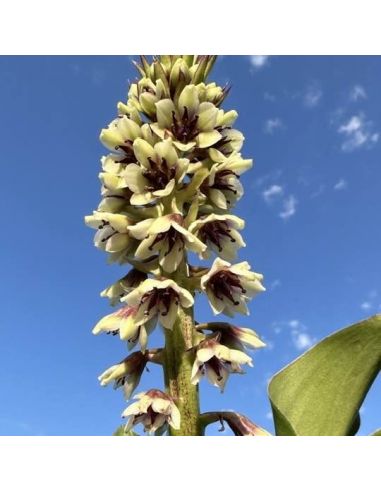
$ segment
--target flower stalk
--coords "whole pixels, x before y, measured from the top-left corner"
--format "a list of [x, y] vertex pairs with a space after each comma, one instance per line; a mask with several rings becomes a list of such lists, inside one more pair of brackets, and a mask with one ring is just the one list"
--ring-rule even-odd
[[170, 429], [170, 435], [195, 436], [200, 435], [201, 430], [199, 419], [199, 401], [198, 386], [191, 384], [191, 375], [193, 363], [193, 357], [190, 351], [193, 345], [194, 333], [193, 308], [185, 309], [181, 308], [178, 314], [176, 321], [172, 330], [165, 333], [165, 343], [164, 368], [166, 390], [176, 402], [182, 417], [181, 422], [180, 429]]
[[[239, 177], [253, 165], [251, 159], [244, 159], [240, 152], [245, 137], [233, 125], [238, 115], [235, 110], [225, 111], [221, 107], [230, 89], [206, 80], [217, 57], [208, 55], [162, 55], [151, 60], [143, 56], [136, 66], [140, 78], [130, 86], [127, 101], [118, 103], [118, 114], [100, 134], [100, 140], [110, 153], [101, 159], [101, 202], [93, 214], [85, 218], [85, 223], [96, 230], [94, 241], [95, 246], [107, 253], [109, 262], [133, 267], [120, 278], [101, 292], [117, 310], [100, 319], [93, 329], [94, 334], [107, 333], [126, 343], [128, 350], [136, 349], [129, 356], [105, 370], [98, 379], [103, 387], [113, 382], [115, 389], [123, 388], [126, 401], [132, 397], [149, 362], [163, 367], [165, 392], [155, 388], [144, 391], [133, 397], [138, 400], [128, 406], [122, 415], [127, 418], [126, 431], [140, 424], [147, 433], [191, 436], [203, 435], [208, 418], [200, 418], [199, 380], [204, 376], [222, 391], [230, 374], [243, 374], [242, 363], [252, 367], [252, 359], [245, 351], [265, 346], [254, 331], [225, 323], [194, 323], [194, 303], [196, 295], [205, 294], [215, 315], [222, 313], [232, 317], [235, 313], [248, 314], [247, 302], [264, 290], [262, 275], [253, 271], [247, 262], [232, 263], [245, 243], [240, 232], [244, 227], [245, 221], [229, 212], [244, 193]], [[252, 428], [245, 416], [225, 415], [225, 420], [240, 433]], [[164, 348], [150, 349], [150, 335], [159, 325], [164, 333]], [[188, 264], [189, 252], [204, 260], [217, 256], [211, 266]]]

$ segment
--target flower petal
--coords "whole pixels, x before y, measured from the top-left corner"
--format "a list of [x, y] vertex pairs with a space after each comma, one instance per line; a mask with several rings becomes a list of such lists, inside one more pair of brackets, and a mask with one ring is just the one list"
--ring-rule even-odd
[[196, 138], [197, 145], [201, 148], [206, 148], [211, 146], [218, 142], [220, 139], [221, 141], [222, 136], [217, 130], [214, 130], [210, 131], [200, 132]]
[[157, 122], [160, 128], [164, 129], [171, 128], [173, 121], [172, 113], [175, 112], [175, 105], [171, 99], [164, 99], [159, 101], [155, 104], [156, 110]]

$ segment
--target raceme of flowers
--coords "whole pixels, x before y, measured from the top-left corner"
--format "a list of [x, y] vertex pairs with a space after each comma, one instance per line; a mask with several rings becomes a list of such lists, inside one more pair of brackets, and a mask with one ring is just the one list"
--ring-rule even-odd
[[[106, 252], [110, 263], [131, 264], [131, 269], [121, 278], [100, 293], [117, 309], [100, 320], [93, 329], [93, 334], [108, 333], [127, 342], [128, 350], [139, 349], [98, 376], [102, 386], [113, 382], [114, 388], [122, 388], [126, 399], [131, 397], [148, 362], [163, 364], [162, 349], [148, 349], [150, 333], [159, 325], [165, 330], [172, 330], [180, 308], [192, 307], [197, 292], [206, 294], [214, 314], [249, 314], [247, 302], [264, 289], [262, 275], [253, 271], [247, 262], [234, 263], [237, 253], [245, 244], [240, 232], [245, 222], [230, 211], [243, 194], [240, 175], [252, 167], [252, 161], [241, 156], [244, 137], [233, 125], [238, 115], [235, 110], [224, 110], [221, 106], [230, 90], [206, 80], [216, 58], [212, 56], [162, 55], [151, 60], [141, 56], [141, 64], [135, 63], [140, 78], [130, 86], [127, 101], [118, 103], [118, 114], [100, 134], [100, 139], [109, 152], [101, 160], [101, 201], [93, 214], [85, 217], [86, 224], [95, 229], [94, 246]], [[223, 390], [230, 374], [243, 372], [242, 365], [252, 366], [252, 359], [245, 351], [265, 346], [254, 331], [227, 323], [215, 322], [195, 325], [196, 343], [192, 350], [194, 361], [190, 383], [197, 384], [204, 375], [214, 385]], [[122, 413], [129, 418], [126, 431], [140, 422], [148, 433], [162, 433], [170, 427], [179, 429], [181, 416], [175, 400], [161, 390], [153, 389], [134, 396], [139, 399]], [[194, 253], [204, 260], [216, 255], [210, 269], [188, 264], [188, 253]]]

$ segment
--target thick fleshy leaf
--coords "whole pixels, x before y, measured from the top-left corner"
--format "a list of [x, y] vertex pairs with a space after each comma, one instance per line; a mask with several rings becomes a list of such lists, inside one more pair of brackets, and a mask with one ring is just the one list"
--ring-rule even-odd
[[116, 429], [112, 435], [115, 436], [137, 436], [140, 434], [138, 434], [132, 430], [125, 431], [125, 425], [121, 425]]
[[372, 436], [380, 436], [381, 438], [381, 428], [377, 430], [370, 435]]
[[381, 369], [381, 314], [373, 317], [332, 334], [320, 342], [274, 376], [269, 385], [269, 395], [273, 411], [276, 431], [277, 435], [323, 435], [327, 436], [342, 435], [352, 435], [357, 432], [359, 424], [359, 410], [369, 389]]

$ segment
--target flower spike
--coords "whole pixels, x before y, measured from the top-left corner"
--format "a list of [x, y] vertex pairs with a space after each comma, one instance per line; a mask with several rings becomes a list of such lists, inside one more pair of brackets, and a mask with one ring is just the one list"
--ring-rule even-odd
[[[101, 373], [99, 380], [102, 386], [113, 384], [114, 388], [123, 388], [126, 399], [130, 398], [138, 385], [145, 367], [150, 363], [162, 364], [166, 392], [154, 389], [135, 395], [136, 401], [123, 411], [123, 417], [129, 417], [126, 432], [141, 422], [146, 432], [158, 434], [168, 431], [171, 435], [202, 435], [202, 419], [199, 414], [199, 381], [204, 376], [222, 392], [231, 373], [244, 374], [243, 365], [252, 366], [252, 358], [245, 352], [265, 346], [253, 330], [222, 322], [196, 324], [194, 318], [195, 293], [206, 294], [214, 314], [249, 314], [247, 303], [257, 294], [265, 290], [262, 275], [252, 271], [246, 261], [233, 263], [245, 244], [242, 232], [246, 222], [232, 213], [232, 209], [243, 196], [242, 174], [252, 168], [252, 161], [241, 154], [245, 136], [234, 127], [238, 114], [233, 108], [221, 108], [230, 90], [230, 85], [220, 86], [208, 78], [216, 60], [216, 55], [163, 55], [151, 57], [143, 55], [134, 63], [138, 77], [129, 87], [126, 100], [119, 102], [110, 123], [101, 130], [99, 138], [106, 150], [101, 160], [100, 179], [100, 201], [92, 215], [85, 216], [85, 223], [95, 230], [94, 245], [107, 254], [107, 262], [132, 267], [123, 272], [100, 293], [111, 305], [120, 308], [101, 319], [92, 330], [94, 334], [107, 333], [122, 341], [128, 351], [138, 349]], [[230, 425], [236, 435], [255, 435], [260, 431], [242, 415], [224, 412], [222, 419]], [[166, 342], [163, 349], [149, 349], [151, 335], [159, 323]], [[195, 259], [210, 260], [212, 253], [216, 258], [211, 266], [193, 264]]]

